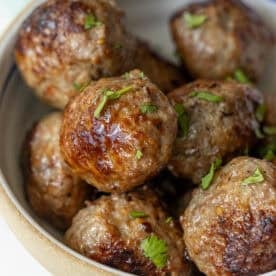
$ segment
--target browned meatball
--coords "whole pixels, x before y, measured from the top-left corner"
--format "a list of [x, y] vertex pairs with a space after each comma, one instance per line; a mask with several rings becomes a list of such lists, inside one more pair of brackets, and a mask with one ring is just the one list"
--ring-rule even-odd
[[132, 56], [130, 49], [134, 48], [135, 41], [127, 36], [122, 26], [121, 21], [123, 14], [113, 0], [98, 0], [94, 1], [82, 0], [50, 0], [38, 7], [27, 20], [24, 24], [20, 32], [15, 52], [17, 63], [24, 77], [29, 85], [36, 90], [37, 95], [51, 105], [62, 109], [67, 103], [70, 97], [79, 93], [79, 91], [91, 81], [104, 76], [111, 76], [120, 74], [134, 67]]
[[63, 230], [67, 229], [70, 225], [73, 217], [83, 205], [84, 201], [88, 195], [88, 185], [83, 183], [78, 177], [74, 175], [64, 162], [60, 153], [59, 138], [59, 134], [62, 117], [61, 113], [52, 113], [41, 120], [33, 129], [28, 138], [25, 151], [27, 156], [25, 173], [27, 170], [25, 182], [27, 194], [28, 198], [33, 209], [38, 215], [46, 219], [55, 226]]
[[[171, 20], [171, 30], [179, 52], [187, 68], [193, 76], [197, 78], [218, 79], [223, 79], [233, 75], [236, 70], [241, 69], [253, 82], [259, 79], [265, 67], [267, 54], [272, 47], [272, 34], [264, 23], [255, 12], [237, 0], [213, 0], [206, 3], [198, 3], [188, 6], [177, 12]], [[200, 16], [196, 18], [193, 16]]]
[[[194, 193], [193, 197], [181, 220], [182, 226], [184, 230], [184, 239], [189, 255], [201, 271], [207, 275], [255, 275], [275, 269], [276, 265], [276, 168], [272, 163], [252, 158], [241, 157], [233, 160], [217, 173], [211, 187], [206, 192], [198, 188]], [[252, 178], [257, 169], [259, 169], [259, 178]], [[251, 181], [247, 180], [251, 176]]]
[[132, 69], [139, 68], [145, 71], [164, 92], [168, 92], [179, 83], [184, 83], [181, 74], [176, 67], [153, 55], [148, 47], [140, 42], [134, 37], [128, 34], [122, 24], [123, 13], [113, 0], [50, 0], [38, 7], [26, 21], [20, 31], [15, 51], [16, 60], [22, 74], [29, 86], [35, 89], [37, 95], [49, 104], [58, 108], [63, 109], [71, 97], [78, 94], [93, 80], [97, 80], [102, 77], [116, 76]]
[[87, 87], [85, 91], [73, 99], [66, 107], [61, 132], [61, 149], [65, 159], [75, 173], [91, 184], [96, 186], [100, 191], [111, 192], [124, 192], [144, 183], [149, 178], [157, 174], [167, 163], [171, 155], [173, 143], [176, 136], [177, 128], [176, 115], [166, 96], [139, 71], [135, 70], [121, 77], [103, 79]]
[[[183, 113], [189, 122], [189, 126], [179, 131], [179, 136], [175, 142], [172, 159], [170, 160], [169, 169], [176, 175], [190, 179], [195, 183], [199, 183], [202, 177], [208, 172], [211, 165], [216, 159], [221, 159], [225, 162], [234, 156], [242, 153], [256, 141], [254, 131], [259, 128], [259, 124], [255, 116], [255, 109], [262, 101], [262, 95], [252, 87], [234, 82], [199, 80], [182, 87], [172, 92], [168, 95], [172, 103], [176, 108], [179, 104], [183, 109]], [[185, 120], [180, 115], [178, 120]]]
[[[92, 202], [91, 205], [79, 212], [74, 219], [71, 227], [66, 233], [65, 240], [68, 245], [80, 253], [94, 260], [121, 270], [139, 275], [189, 275], [190, 267], [184, 257], [184, 246], [181, 236], [181, 232], [177, 225], [173, 220], [167, 221], [167, 215], [162, 207], [160, 202], [154, 193], [145, 187], [137, 191], [119, 195], [104, 196], [97, 200]], [[147, 250], [144, 250], [142, 243], [154, 236], [160, 240], [152, 246], [165, 242], [165, 258], [160, 264], [156, 263], [156, 257], [147, 257]], [[161, 252], [158, 249], [154, 251], [158, 257]], [[139, 216], [137, 212], [141, 212]]]

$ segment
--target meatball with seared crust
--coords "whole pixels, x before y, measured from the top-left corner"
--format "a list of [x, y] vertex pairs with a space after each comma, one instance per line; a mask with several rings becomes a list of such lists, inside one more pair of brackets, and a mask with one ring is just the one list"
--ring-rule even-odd
[[86, 208], [80, 211], [74, 219], [72, 225], [65, 234], [65, 241], [70, 247], [89, 258], [124, 271], [139, 275], [190, 275], [190, 266], [186, 261], [184, 256], [185, 251], [180, 229], [177, 223], [172, 220], [168, 221], [168, 216], [164, 210], [161, 203], [153, 192], [145, 186], [139, 190], [128, 193], [118, 195], [104, 196], [93, 202]]
[[37, 8], [26, 21], [20, 31], [15, 52], [17, 64], [29, 86], [35, 89], [38, 96], [51, 105], [59, 108], [63, 108], [71, 97], [79, 93], [91, 80], [95, 80], [105, 76], [109, 76], [118, 75], [134, 67], [131, 48], [135, 48], [135, 42], [131, 37], [127, 36], [121, 22], [123, 14], [116, 4], [114, 0], [97, 0], [93, 1], [85, 0], [50, 0]]
[[59, 139], [59, 134], [62, 118], [61, 113], [52, 113], [37, 123], [28, 136], [25, 147], [25, 166], [24, 170], [25, 174], [25, 185], [27, 196], [32, 208], [37, 215], [46, 219], [56, 227], [62, 230], [66, 230], [70, 225], [73, 217], [83, 205], [85, 200], [88, 196], [90, 187], [73, 174], [69, 168], [64, 162], [60, 152]]
[[248, 157], [235, 158], [217, 173], [210, 188], [206, 192], [199, 188], [194, 192], [193, 197], [181, 220], [181, 223], [184, 230], [184, 240], [190, 257], [201, 271], [207, 275], [255, 275], [275, 269], [276, 263], [276, 168], [272, 163]]
[[68, 102], [70, 98], [80, 93], [91, 81], [106, 77], [117, 76], [127, 71], [137, 68], [143, 69], [164, 92], [168, 92], [184, 81], [182, 75], [176, 66], [172, 65], [153, 54], [150, 48], [125, 31], [122, 21], [124, 14], [113, 0], [50, 0], [37, 8], [24, 23], [20, 31], [15, 51], [16, 62], [24, 78], [30, 87], [34, 89], [37, 95], [48, 104], [58, 108], [63, 109]]
[[272, 50], [273, 40], [273, 36], [271, 32], [261, 19], [255, 12], [238, 0], [214, 0], [203, 3], [192, 4], [177, 12], [171, 20], [171, 30], [179, 53], [182, 58], [185, 65], [194, 78], [216, 79], [224, 79], [235, 75], [238, 79], [242, 71], [251, 81], [257, 81], [263, 72], [266, 62], [269, 50]]
[[61, 150], [66, 161], [75, 173], [100, 190], [106, 192], [124, 192], [142, 184], [148, 179], [158, 173], [167, 163], [170, 158], [177, 130], [177, 121], [176, 114], [167, 97], [139, 70], [135, 70], [121, 77], [102, 79], [89, 86], [69, 103], [65, 110], [61, 131]]
[[256, 139], [255, 135], [255, 131], [259, 129], [259, 124], [255, 116], [255, 109], [263, 100], [261, 93], [251, 86], [243, 85], [233, 81], [218, 81], [198, 80], [171, 92], [168, 96], [178, 113], [179, 129], [179, 134], [174, 145], [173, 155], [169, 164], [169, 168], [175, 175], [192, 180], [196, 184], [200, 182], [201, 178], [208, 173], [212, 163], [219, 159], [225, 162], [234, 156], [242, 154], [247, 148], [254, 144]]

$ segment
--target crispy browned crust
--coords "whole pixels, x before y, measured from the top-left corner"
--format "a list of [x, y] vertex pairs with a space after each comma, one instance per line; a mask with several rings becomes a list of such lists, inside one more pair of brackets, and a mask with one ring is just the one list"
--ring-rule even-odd
[[[275, 269], [276, 263], [276, 167], [271, 163], [256, 159], [245, 157], [240, 157], [233, 160], [217, 173], [211, 187], [206, 191], [198, 189], [194, 192], [193, 197], [181, 220], [184, 231], [184, 240], [191, 258], [202, 272], [208, 275], [257, 275]], [[260, 169], [265, 179], [262, 183], [247, 185], [241, 185], [244, 179], [253, 174], [257, 167]]]
[[[154, 193], [146, 187], [133, 192], [117, 195], [105, 196], [93, 202], [87, 208], [80, 211], [74, 219], [72, 226], [66, 233], [65, 240], [69, 246], [88, 257], [97, 261], [124, 271], [140, 275], [190, 275], [190, 265], [184, 260], [184, 245], [181, 239], [181, 231], [177, 224], [173, 221], [170, 223], [166, 223], [167, 214], [162, 207], [161, 203]], [[141, 248], [141, 242], [151, 234], [155, 234], [161, 239], [166, 241], [168, 248], [168, 260], [167, 264], [163, 269], [159, 269], [147, 258], [144, 255]], [[144, 212], [149, 217], [133, 219], [129, 215], [132, 210], [138, 210]]]
[[[171, 155], [173, 142], [175, 138], [177, 129], [175, 112], [164, 94], [137, 70], [130, 73], [128, 77], [102, 79], [90, 86], [81, 94], [72, 100], [65, 109], [63, 122], [61, 130], [61, 151], [66, 161], [75, 173], [102, 191], [109, 192], [124, 192], [144, 183], [147, 179], [157, 174], [167, 163]], [[116, 100], [107, 102], [99, 118], [95, 118], [94, 113], [102, 98], [102, 91], [107, 89], [115, 91], [131, 86], [132, 90]], [[152, 113], [142, 114], [140, 108], [143, 103], [150, 103], [157, 106], [158, 110]], [[139, 149], [143, 154], [142, 159], [137, 159], [136, 154]]]
[[[255, 131], [259, 125], [255, 117], [255, 109], [263, 100], [261, 93], [253, 87], [239, 84], [234, 82], [199, 80], [194, 82], [173, 91], [168, 96], [174, 106], [178, 103], [183, 105], [187, 113], [189, 120], [189, 131], [187, 137], [180, 137], [175, 141], [173, 155], [169, 164], [169, 169], [176, 175], [190, 179], [195, 183], [199, 183], [202, 177], [207, 174], [211, 165], [217, 158], [221, 158], [225, 162], [238, 155], [243, 154], [246, 148], [251, 146], [256, 142]], [[202, 100], [196, 97], [191, 97], [189, 94], [195, 91], [206, 91], [223, 98], [223, 102], [217, 103]]]
[[[58, 134], [57, 129], [61, 122], [61, 114], [54, 113], [49, 115], [36, 124], [27, 136], [24, 146], [24, 163], [23, 170], [26, 194], [32, 208], [38, 216], [43, 218], [59, 229], [65, 230], [71, 225], [71, 221], [73, 217], [84, 204], [85, 199], [87, 199], [92, 191], [88, 186], [77, 177], [74, 176], [64, 162], [60, 160], [61, 156], [59, 152]], [[45, 139], [47, 136], [52, 138]]]
[[[179, 10], [172, 17], [170, 22], [172, 35], [176, 44], [178, 51], [182, 58], [189, 72], [196, 78], [221, 79], [232, 76], [235, 70], [242, 69], [252, 81], [257, 81], [260, 77], [265, 67], [267, 54], [273, 45], [274, 35], [255, 12], [246, 6], [241, 1], [231, 0], [215, 0], [202, 3], [192, 4]], [[193, 14], [203, 14], [208, 17], [207, 21], [201, 26], [195, 29], [189, 29], [186, 25], [183, 16], [183, 12], [189, 12]]]

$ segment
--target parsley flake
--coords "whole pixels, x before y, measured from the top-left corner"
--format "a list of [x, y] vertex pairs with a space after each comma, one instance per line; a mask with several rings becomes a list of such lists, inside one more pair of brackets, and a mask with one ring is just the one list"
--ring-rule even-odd
[[131, 79], [130, 78], [130, 74], [131, 73], [128, 72], [124, 73], [123, 78], [127, 80]]
[[129, 214], [131, 218], [135, 219], [136, 218], [143, 218], [148, 217], [148, 215], [141, 211], [131, 211]]
[[165, 241], [161, 239], [160, 239], [154, 234], [153, 234], [148, 237], [142, 241], [141, 245], [141, 249], [143, 250], [144, 255], [148, 258], [154, 263], [157, 268], [161, 269], [165, 267], [167, 263], [168, 257], [168, 247]]
[[263, 121], [265, 116], [266, 110], [266, 106], [263, 104], [261, 104], [257, 107], [255, 115], [258, 121], [261, 122]]
[[171, 217], [167, 217], [165, 221], [166, 224], [170, 224], [173, 220], [173, 218]]
[[79, 83], [75, 82], [73, 85], [73, 86], [76, 91], [83, 92], [83, 91], [88, 85], [88, 83]]
[[211, 102], [218, 103], [222, 101], [223, 101], [223, 97], [216, 95], [213, 94], [207, 91], [195, 91], [191, 93], [190, 94], [191, 97], [196, 97], [202, 100], [208, 101]]
[[180, 131], [179, 134], [180, 137], [186, 137], [188, 136], [189, 128], [189, 120], [188, 115], [183, 105], [181, 104], [176, 104], [174, 108], [178, 116], [178, 123]]
[[141, 72], [140, 74], [140, 78], [143, 80], [147, 79], [146, 78], [146, 77], [144, 73], [145, 72]]
[[148, 103], [144, 103], [146, 104], [142, 104], [140, 107], [140, 111], [144, 114], [149, 113], [153, 113], [157, 111], [158, 109], [159, 108], [155, 105]]
[[201, 184], [201, 188], [204, 190], [208, 189], [209, 187], [212, 183], [214, 176], [216, 170], [221, 166], [222, 162], [222, 160], [220, 159], [216, 159], [215, 162], [213, 162], [207, 175], [205, 175], [202, 179]]
[[271, 161], [276, 158], [276, 156], [273, 150], [272, 149], [268, 149], [268, 150], [264, 156], [264, 159], [268, 161]]
[[123, 88], [117, 91], [107, 90], [104, 91], [103, 94], [102, 98], [94, 113], [94, 117], [97, 118], [101, 117], [100, 116], [100, 114], [109, 100], [114, 100], [118, 99], [123, 95], [127, 93], [134, 88], [131, 87], [133, 86], [129, 86], [124, 88]]
[[120, 49], [124, 47], [119, 43], [115, 43], [113, 47], [115, 48], [113, 49]]
[[235, 69], [234, 75], [234, 79], [242, 84], [249, 84], [251, 83], [249, 79], [241, 69], [237, 69], [236, 71]]
[[276, 126], [264, 126], [263, 130], [266, 135], [272, 136], [276, 135]]
[[256, 128], [255, 129], [255, 136], [259, 139], [263, 139], [265, 137], [260, 128], [258, 127]]
[[183, 18], [185, 22], [190, 29], [198, 28], [199, 27], [206, 22], [207, 18], [207, 16], [202, 14], [192, 14], [188, 12], [186, 12], [183, 14]]
[[142, 151], [138, 150], [136, 152], [135, 158], [136, 156], [136, 159], [140, 160], [143, 156], [143, 155]]
[[91, 15], [87, 15], [84, 20], [84, 26], [85, 30], [89, 30], [93, 28], [93, 27], [97, 27], [102, 25], [103, 24], [99, 21], [97, 19], [95, 16], [90, 14]]
[[244, 185], [255, 184], [260, 183], [264, 181], [264, 177], [262, 173], [258, 167], [253, 174], [247, 178], [244, 179], [242, 183], [242, 185]]

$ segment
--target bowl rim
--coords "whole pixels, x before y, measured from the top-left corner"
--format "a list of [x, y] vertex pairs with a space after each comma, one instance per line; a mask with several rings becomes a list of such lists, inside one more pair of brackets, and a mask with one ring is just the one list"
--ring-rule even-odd
[[[98, 273], [96, 275], [132, 275], [92, 260], [82, 255], [71, 249], [63, 243], [59, 241], [55, 238], [36, 222], [32, 216], [28, 214], [14, 195], [0, 167], [0, 213], [3, 217], [13, 232], [31, 255], [48, 271], [54, 273], [54, 275], [59, 275], [66, 270], [69, 275], [91, 275], [91, 273]], [[0, 37], [0, 62], [3, 58], [3, 53], [12, 37], [14, 36], [9, 33], [9, 30], [20, 26], [31, 12], [38, 6], [47, 0], [31, 0], [25, 6], [4, 29]], [[276, 9], [276, 2], [272, 1], [263, 2], [263, 5], [269, 5]], [[262, 275], [271, 276], [276, 275], [276, 270], [264, 274]], [[47, 258], [51, 253], [55, 258], [53, 263], [53, 258]], [[9, 76], [9, 71], [5, 78], [7, 83]], [[0, 89], [0, 101], [2, 93], [5, 89]], [[42, 247], [44, 252], [40, 252]]]

